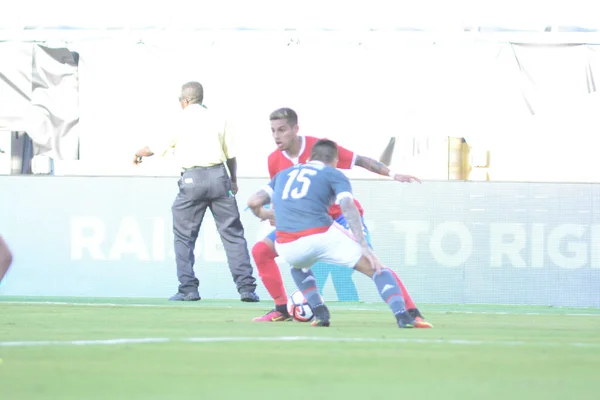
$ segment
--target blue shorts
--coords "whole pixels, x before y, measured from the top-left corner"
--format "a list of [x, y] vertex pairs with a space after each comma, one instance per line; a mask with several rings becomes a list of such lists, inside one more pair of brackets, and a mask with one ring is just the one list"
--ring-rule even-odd
[[[361, 216], [361, 220], [363, 227], [363, 233], [367, 242], [372, 249], [372, 245], [370, 235], [367, 227], [365, 223], [363, 218]], [[349, 230], [350, 229], [348, 224], [344, 216], [342, 215], [335, 220], [338, 224]], [[275, 242], [276, 232], [274, 229], [270, 234], [265, 237], [269, 239], [273, 242]]]

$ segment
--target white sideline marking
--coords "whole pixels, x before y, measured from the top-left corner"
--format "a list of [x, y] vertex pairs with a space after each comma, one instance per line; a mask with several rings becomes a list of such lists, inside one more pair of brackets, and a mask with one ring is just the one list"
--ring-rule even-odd
[[[0, 300], [0, 305], [5, 304], [19, 305], [22, 304], [45, 305], [85, 306], [92, 307], [137, 307], [160, 308], [175, 308], [176, 304], [171, 305], [149, 304], [133, 304], [99, 303], [58, 302], [44, 301], [4, 301]], [[544, 315], [569, 316], [600, 317], [600, 313], [551, 313], [529, 312], [504, 312], [500, 311], [496, 312], [478, 311], [444, 310], [430, 311], [436, 313], [461, 314], [515, 315], [546, 316]], [[383, 312], [389, 312], [389, 309], [381, 309], [361, 307], [339, 307], [345, 310], [352, 311]], [[242, 305], [238, 306], [219, 305], [215, 307], [228, 308], [245, 308]]]
[[117, 339], [95, 340], [56, 341], [14, 341], [0, 342], [0, 347], [19, 347], [42, 346], [78, 346], [101, 345], [137, 344], [148, 343], [162, 343], [172, 341], [167, 338], [133, 338], [131, 339]]
[[528, 312], [520, 313], [522, 312], [499, 312], [471, 311], [443, 311], [443, 313], [454, 314], [478, 314], [501, 315], [513, 315], [518, 316], [518, 315], [541, 316], [572, 316], [595, 317], [600, 317], [600, 314], [586, 313], [565, 313], [567, 314], [558, 313], [554, 314], [550, 313]]
[[[176, 304], [165, 305], [157, 304], [135, 304], [101, 303], [90, 303], [68, 302], [37, 301], [4, 301], [0, 300], [0, 305], [5, 304], [12, 304], [16, 305], [21, 304], [46, 305], [54, 305], [77, 306], [83, 306], [92, 307], [96, 306], [105, 307], [137, 307], [160, 308], [173, 308]], [[228, 308], [235, 308], [232, 306], [224, 305], [220, 305], [217, 307]]]
[[[428, 311], [427, 313], [431, 312], [435, 313], [454, 314], [466, 314], [499, 315], [513, 315], [518, 316], [518, 315], [541, 316], [573, 316], [596, 317], [600, 317], [600, 314], [586, 313], [556, 313], [524, 312], [503, 312], [499, 311], [497, 312], [475, 311], [447, 310], [440, 310], [436, 311]], [[366, 308], [356, 307], [349, 307], [345, 310], [354, 311], [382, 311], [389, 312], [389, 310], [378, 310]]]
[[0, 299], [0, 304], [24, 304], [47, 305], [58, 305], [81, 306], [93, 306], [116, 307], [173, 307], [170, 305], [146, 304], [128, 304], [106, 303], [90, 303], [68, 302], [40, 301], [1, 301]]
[[177, 339], [161, 338], [125, 338], [101, 340], [50, 341], [18, 341], [0, 342], [0, 347], [21, 347], [44, 346], [82, 346], [105, 345], [140, 344], [157, 343], [207, 343], [230, 342], [287, 342], [304, 341], [327, 342], [378, 343], [425, 344], [438, 344], [472, 346], [488, 345], [510, 347], [531, 345], [544, 347], [565, 346], [595, 348], [600, 348], [600, 343], [560, 342], [546, 342], [504, 341], [492, 341], [449, 339], [426, 339], [392, 338], [385, 339], [379, 338], [349, 338], [327, 337], [287, 336], [280, 337], [201, 337]]

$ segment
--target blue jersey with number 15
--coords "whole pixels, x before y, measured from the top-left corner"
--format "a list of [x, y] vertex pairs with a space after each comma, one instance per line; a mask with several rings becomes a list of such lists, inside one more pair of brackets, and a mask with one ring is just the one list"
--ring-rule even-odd
[[348, 178], [338, 170], [317, 161], [312, 161], [306, 164], [299, 164], [278, 173], [264, 189], [270, 196], [275, 212], [276, 232], [294, 233], [296, 237], [304, 236], [324, 231], [330, 227], [333, 221], [327, 212], [330, 205], [338, 202], [345, 197], [352, 198], [352, 190]]

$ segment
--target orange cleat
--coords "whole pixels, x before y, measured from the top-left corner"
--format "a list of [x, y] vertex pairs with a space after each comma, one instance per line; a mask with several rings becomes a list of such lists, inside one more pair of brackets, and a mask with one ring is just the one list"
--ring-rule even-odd
[[426, 321], [421, 317], [416, 317], [413, 324], [414, 326], [414, 328], [433, 328], [433, 325], [430, 323]]
[[279, 311], [278, 312], [275, 308], [263, 316], [254, 318], [253, 321], [258, 322], [281, 322], [290, 321], [292, 320], [291, 316], [284, 314]]

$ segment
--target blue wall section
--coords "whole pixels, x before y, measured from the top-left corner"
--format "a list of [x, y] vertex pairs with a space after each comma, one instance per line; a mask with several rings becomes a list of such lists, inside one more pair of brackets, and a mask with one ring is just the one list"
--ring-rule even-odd
[[[600, 306], [600, 184], [578, 184], [457, 182], [426, 182], [421, 185], [409, 185], [385, 180], [373, 181], [353, 181], [355, 194], [365, 208], [365, 219], [370, 229], [374, 248], [384, 262], [397, 271], [417, 303], [535, 304], [561, 306]], [[172, 247], [170, 207], [177, 190], [176, 178], [0, 176], [0, 230], [15, 254], [15, 263], [0, 288], [1, 295], [167, 297], [176, 291], [177, 285]], [[201, 281], [200, 293], [205, 298], [238, 298], [228, 269], [222, 245], [209, 212], [196, 247], [197, 273]], [[247, 212], [241, 212], [250, 247], [270, 230]], [[355, 273], [351, 277], [361, 301], [380, 301], [373, 285], [368, 278]], [[250, 194], [265, 183], [265, 179], [244, 179], [240, 181], [239, 206], [243, 210]], [[328, 300], [347, 299], [333, 284], [328, 276], [323, 293]], [[287, 289], [294, 288], [286, 264], [280, 262]], [[268, 295], [261, 285], [258, 293], [266, 300]]]

